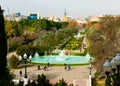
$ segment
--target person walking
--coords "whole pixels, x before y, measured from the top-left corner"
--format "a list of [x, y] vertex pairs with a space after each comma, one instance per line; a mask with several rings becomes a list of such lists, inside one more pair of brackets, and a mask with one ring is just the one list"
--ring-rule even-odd
[[38, 65], [38, 70], [40, 70], [40, 65]]
[[66, 70], [67, 69], [66, 62], [64, 65], [64, 69]]
[[48, 61], [47, 65], [49, 68], [50, 65]]
[[45, 64], [44, 69], [46, 72], [47, 67]]
[[70, 64], [68, 64], [68, 70], [70, 70]]
[[20, 72], [20, 77], [22, 77], [22, 71], [20, 69], [20, 71], [19, 74]]

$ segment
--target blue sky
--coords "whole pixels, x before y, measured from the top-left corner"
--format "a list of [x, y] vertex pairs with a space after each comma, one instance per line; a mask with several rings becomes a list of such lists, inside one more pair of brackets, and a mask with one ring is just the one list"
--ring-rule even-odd
[[33, 13], [39, 12], [41, 16], [48, 16], [52, 15], [60, 17], [63, 17], [65, 8], [67, 12], [67, 15], [72, 17], [73, 18], [85, 17], [93, 15], [97, 15], [114, 14], [120, 14], [120, 0], [0, 0], [0, 4], [3, 9], [5, 10], [5, 14], [8, 14], [7, 8], [9, 8], [9, 10], [11, 13], [20, 12], [23, 14], [27, 15], [28, 12]]

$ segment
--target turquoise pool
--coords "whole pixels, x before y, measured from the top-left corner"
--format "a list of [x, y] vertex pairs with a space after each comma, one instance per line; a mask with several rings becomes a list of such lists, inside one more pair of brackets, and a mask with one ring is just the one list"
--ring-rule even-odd
[[31, 62], [36, 63], [48, 63], [49, 62], [51, 64], [66, 64], [64, 63], [69, 64], [79, 64], [88, 63], [90, 59], [89, 57], [83, 56], [66, 56], [63, 58], [64, 57], [52, 56], [38, 56], [40, 57], [36, 57], [32, 58]]

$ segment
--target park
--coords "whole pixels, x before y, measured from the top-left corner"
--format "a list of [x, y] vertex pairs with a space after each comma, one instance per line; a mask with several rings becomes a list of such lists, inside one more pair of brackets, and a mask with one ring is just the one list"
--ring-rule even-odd
[[[4, 20], [3, 11], [0, 7], [0, 38], [0, 55], [1, 53], [0, 62], [0, 86], [10, 86], [14, 85], [15, 86], [19, 85], [21, 86], [25, 85], [32, 86], [37, 86], [37, 84], [43, 86], [94, 86], [99, 85], [96, 80], [102, 78], [105, 82], [100, 86], [119, 86], [120, 84], [119, 80], [120, 74], [119, 75], [120, 65], [120, 45], [119, 40], [120, 32], [119, 27], [120, 16], [115, 16], [109, 15], [103, 16], [99, 22], [89, 22], [80, 26], [73, 20], [72, 22], [57, 22], [46, 20], [22, 20], [18, 22], [12, 21], [8, 21]], [[19, 82], [15, 83], [17, 79]], [[94, 82], [92, 81], [94, 77]], [[15, 52], [12, 54], [10, 53]]]

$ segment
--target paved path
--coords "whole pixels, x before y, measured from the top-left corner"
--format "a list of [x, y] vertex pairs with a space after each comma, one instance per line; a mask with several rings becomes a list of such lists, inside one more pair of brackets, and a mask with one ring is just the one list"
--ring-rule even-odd
[[[50, 81], [51, 83], [55, 83], [59, 81], [60, 79], [64, 78], [65, 81], [69, 84], [73, 83], [73, 81], [78, 80], [80, 81], [79, 82], [81, 81], [80, 80], [84, 82], [81, 82], [81, 83], [85, 84], [85, 79], [86, 79], [90, 78], [87, 76], [89, 76], [89, 72], [88, 65], [84, 66], [73, 66], [72, 65], [71, 70], [66, 70], [65, 71], [64, 66], [56, 66], [48, 67], [48, 69], [46, 71], [42, 69], [40, 70], [37, 69], [37, 66], [33, 66], [27, 67], [27, 71], [28, 77], [34, 79], [36, 78], [38, 74], [42, 74], [46, 75], [46, 76]], [[13, 72], [16, 76], [17, 79], [21, 79], [24, 77], [20, 77], [19, 71], [21, 70], [23, 73], [24, 75], [24, 68], [20, 68], [22, 69], [15, 69], [10, 71]], [[92, 74], [95, 70], [93, 69], [92, 72], [93, 70]], [[86, 85], [82, 85], [83, 86], [88, 86]], [[43, 68], [43, 67], [44, 66], [40, 67]], [[78, 86], [82, 86], [80, 85], [78, 85]]]

